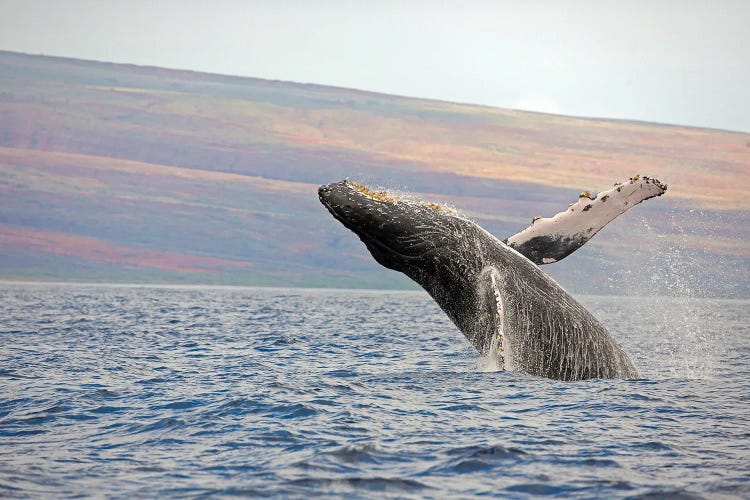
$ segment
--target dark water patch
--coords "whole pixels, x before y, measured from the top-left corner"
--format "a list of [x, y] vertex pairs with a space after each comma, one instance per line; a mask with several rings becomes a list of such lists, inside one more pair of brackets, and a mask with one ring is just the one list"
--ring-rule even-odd
[[287, 405], [274, 408], [273, 413], [280, 418], [285, 419], [292, 419], [310, 417], [318, 414], [318, 411], [309, 406], [301, 404], [296, 404], [292, 405]]
[[8, 482], [4, 481], [0, 482], [0, 492], [3, 491], [15, 493], [21, 494], [20, 493], [24, 492], [24, 488], [21, 486], [15, 486], [11, 484], [8, 484]]
[[168, 470], [158, 466], [138, 466], [133, 469], [134, 471], [139, 472], [147, 472], [161, 473], [168, 472]]
[[566, 444], [566, 441], [553, 439], [542, 439], [538, 440], [533, 438], [530, 438], [525, 441], [527, 445], [532, 446], [536, 445], [540, 446], [544, 446], [545, 448], [550, 447], [564, 445]]
[[584, 480], [580, 482], [584, 486], [583, 490], [590, 489], [594, 489], [594, 491], [625, 491], [632, 490], [636, 488], [632, 483], [622, 480], [600, 480]]
[[670, 452], [674, 453], [676, 451], [669, 444], [657, 441], [647, 441], [649, 442], [636, 443], [632, 445], [634, 448], [652, 451], [661, 451]]
[[292, 487], [298, 487], [318, 489], [324, 494], [361, 493], [367, 492], [371, 493], [386, 494], [414, 493], [430, 489], [428, 485], [413, 479], [390, 478], [384, 477], [349, 477], [341, 479], [321, 478], [309, 478], [297, 479], [290, 482]]
[[75, 413], [71, 414], [63, 415], [62, 418], [75, 421], [94, 420], [98, 418], [98, 417], [93, 415], [89, 415], [85, 413]]
[[103, 389], [98, 389], [91, 395], [96, 398], [107, 399], [111, 399], [116, 398], [120, 395], [116, 392], [108, 389], [102, 388]]
[[499, 445], [490, 445], [488, 446], [472, 446], [453, 449], [448, 451], [448, 455], [476, 458], [491, 460], [504, 460], [506, 459], [520, 457], [529, 454], [526, 452], [516, 448], [509, 448]]
[[186, 427], [186, 422], [181, 419], [170, 417], [158, 419], [157, 421], [145, 423], [129, 423], [123, 431], [127, 434], [144, 434], [152, 432], [169, 430], [169, 431]]
[[24, 429], [16, 430], [12, 429], [0, 429], [0, 436], [7, 437], [15, 437], [32, 436], [40, 434], [44, 434], [48, 432], [47, 430], [39, 429]]
[[114, 414], [124, 412], [129, 410], [129, 407], [125, 406], [119, 406], [104, 405], [88, 410], [88, 411], [95, 414]]
[[285, 430], [275, 430], [271, 431], [265, 431], [257, 434], [257, 439], [261, 440], [268, 443], [293, 443], [299, 440], [302, 440], [302, 436], [298, 436], [298, 435], [292, 432]]
[[509, 448], [499, 445], [490, 445], [486, 446], [471, 446], [452, 449], [447, 452], [448, 458], [441, 463], [427, 470], [425, 474], [430, 475], [436, 474], [440, 475], [469, 474], [481, 472], [488, 472], [508, 465], [519, 460], [524, 460], [528, 458], [528, 453], [516, 448]]
[[346, 378], [349, 378], [358, 376], [358, 373], [352, 370], [336, 369], [338, 370], [333, 370], [326, 373], [327, 376]]
[[258, 411], [258, 401], [241, 398], [237, 398], [224, 403], [214, 409], [210, 409], [207, 413], [209, 415], [216, 418], [227, 417], [240, 417], [245, 414], [250, 413], [254, 413]]
[[636, 393], [632, 393], [627, 397], [630, 399], [634, 400], [649, 401], [658, 402], [662, 402], [663, 400], [662, 398]]
[[576, 464], [581, 466], [604, 467], [611, 467], [620, 468], [621, 466], [617, 461], [608, 459], [587, 458], [582, 460], [576, 460]]
[[366, 463], [374, 464], [381, 463], [388, 458], [388, 454], [383, 452], [379, 447], [373, 444], [350, 444], [327, 453], [327, 457], [341, 463], [351, 464]]
[[572, 486], [558, 485], [547, 483], [540, 483], [528, 482], [509, 486], [503, 490], [514, 494], [519, 493], [535, 497], [540, 496], [568, 496], [581, 489]]
[[677, 500], [705, 500], [707, 497], [681, 489], [657, 489], [652, 491], [626, 497], [629, 500], [650, 500], [665, 499], [667, 498]]
[[440, 408], [440, 410], [452, 412], [467, 412], [486, 411], [481, 405], [469, 404], [453, 404], [455, 405], [450, 405]]
[[201, 406], [204, 403], [200, 400], [184, 400], [180, 401], [175, 401], [162, 405], [154, 407], [154, 409], [159, 410], [165, 410], [169, 409], [176, 410], [181, 410], [193, 408]]
[[[170, 373], [168, 377], [160, 376], [152, 377], [145, 379], [138, 380], [134, 383], [142, 385], [149, 385], [168, 384], [183, 377], [177, 374]], [[154, 369], [158, 371], [158, 368]]]

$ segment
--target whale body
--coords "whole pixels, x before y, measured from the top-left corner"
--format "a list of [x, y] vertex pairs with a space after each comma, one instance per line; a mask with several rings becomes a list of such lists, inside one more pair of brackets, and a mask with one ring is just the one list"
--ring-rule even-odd
[[[319, 187], [319, 199], [332, 215], [360, 238], [377, 262], [386, 267], [406, 274], [427, 292], [480, 353], [494, 358], [500, 368], [558, 380], [579, 380], [597, 378], [639, 378], [638, 371], [622, 348], [599, 321], [536, 264], [556, 261], [578, 248], [602, 226], [638, 201], [660, 195], [667, 186], [648, 181], [648, 192], [621, 194], [630, 201], [616, 208], [617, 196], [608, 196], [596, 209], [592, 206], [576, 215], [574, 206], [550, 219], [535, 220], [530, 227], [503, 242], [473, 222], [440, 205], [401, 199], [347, 180]], [[586, 194], [578, 203], [589, 204], [597, 199]]]

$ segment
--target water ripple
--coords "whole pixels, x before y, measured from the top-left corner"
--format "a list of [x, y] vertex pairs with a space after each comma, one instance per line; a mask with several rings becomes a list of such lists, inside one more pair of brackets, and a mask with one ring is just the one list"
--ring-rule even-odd
[[[18, 498], [95, 496], [150, 497], [260, 496], [265, 497], [515, 497], [650, 498], [749, 497], [750, 423], [746, 412], [750, 374], [750, 307], [747, 301], [702, 301], [700, 309], [690, 305], [691, 321], [711, 343], [689, 344], [697, 337], [678, 320], [678, 330], [663, 329], [663, 317], [684, 315], [686, 304], [661, 298], [657, 308], [651, 299], [591, 297], [586, 301], [604, 323], [618, 326], [614, 333], [639, 364], [643, 380], [598, 380], [564, 384], [511, 372], [482, 372], [479, 358], [431, 300], [422, 293], [282, 290], [227, 288], [4, 285], [0, 287], [2, 355], [0, 359], [0, 497]], [[641, 318], [636, 324], [622, 320], [636, 314]]]

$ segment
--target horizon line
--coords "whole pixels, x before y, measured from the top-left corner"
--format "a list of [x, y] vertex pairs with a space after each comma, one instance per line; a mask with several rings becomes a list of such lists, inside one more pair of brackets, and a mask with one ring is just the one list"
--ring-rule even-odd
[[[370, 288], [358, 288], [329, 286], [311, 287], [289, 285], [285, 286], [271, 285], [202, 284], [198, 283], [139, 282], [76, 281], [57, 281], [10, 279], [0, 276], [0, 287], [8, 285], [61, 286], [94, 287], [98, 286], [116, 288], [149, 288], [180, 289], [232, 289], [291, 290], [321, 292], [339, 291], [411, 294], [428, 293], [422, 289]], [[707, 299], [716, 300], [750, 301], [750, 296], [715, 296], [693, 295], [688, 296], [676, 295], [634, 295], [593, 293], [573, 293], [579, 297], [598, 297], [636, 299], [644, 299], [658, 297], [674, 299], [703, 300]]]

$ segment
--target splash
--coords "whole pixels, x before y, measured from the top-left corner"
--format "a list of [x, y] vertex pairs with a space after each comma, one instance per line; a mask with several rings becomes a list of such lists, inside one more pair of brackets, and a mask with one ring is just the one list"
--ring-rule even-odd
[[485, 373], [502, 371], [505, 369], [498, 357], [498, 353], [494, 346], [486, 354], [480, 355], [477, 359], [477, 370], [481, 372], [487, 372]]
[[676, 378], [699, 379], [709, 379], [717, 376], [717, 362], [723, 350], [716, 319], [721, 316], [720, 303], [700, 299], [708, 294], [707, 290], [720, 289], [722, 281], [730, 282], [731, 265], [721, 261], [721, 257], [691, 249], [690, 242], [696, 238], [707, 235], [714, 236], [716, 222], [710, 220], [702, 211], [689, 211], [689, 218], [671, 211], [667, 223], [667, 228], [661, 228], [658, 232], [645, 220], [640, 221], [643, 240], [651, 243], [637, 251], [639, 272], [621, 272], [624, 285], [636, 296], [641, 295], [647, 289], [652, 309], [646, 312], [650, 320], [639, 325], [653, 330], [649, 346], [643, 346], [660, 358], [660, 373], [654, 375]]
[[[664, 238], [655, 238], [658, 251], [646, 265], [652, 268], [666, 270], [667, 280], [653, 272], [649, 273], [652, 289], [660, 292], [654, 299], [655, 310], [667, 311], [671, 314], [662, 314], [660, 329], [663, 334], [660, 349], [665, 354], [671, 356], [666, 364], [670, 377], [684, 377], [690, 379], [699, 379], [712, 378], [715, 372], [716, 343], [706, 323], [708, 319], [701, 301], [695, 298], [700, 286], [700, 280], [696, 267], [701, 265], [696, 258], [689, 255], [678, 242], [687, 236], [685, 228], [672, 215], [669, 220], [673, 228], [680, 237], [674, 245]], [[654, 230], [648, 223], [644, 222], [646, 229], [653, 234]]]

